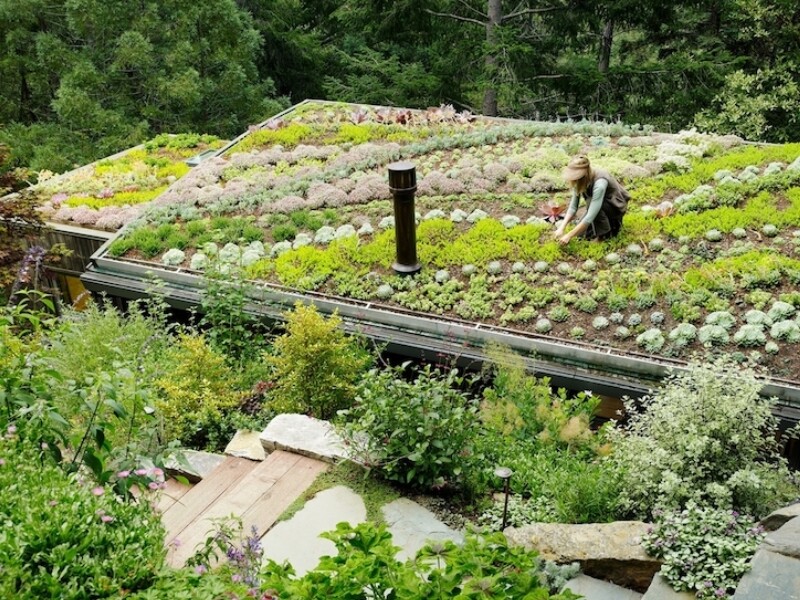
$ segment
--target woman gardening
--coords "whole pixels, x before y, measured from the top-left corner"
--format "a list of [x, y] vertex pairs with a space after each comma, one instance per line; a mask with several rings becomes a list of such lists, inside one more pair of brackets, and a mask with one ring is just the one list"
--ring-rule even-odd
[[[568, 182], [572, 192], [572, 198], [564, 219], [554, 233], [560, 244], [565, 245], [574, 237], [580, 235], [592, 239], [604, 240], [615, 236], [619, 233], [630, 196], [614, 177], [604, 170], [592, 168], [586, 155], [579, 155], [572, 159], [563, 172], [564, 179]], [[570, 232], [564, 233], [577, 212], [581, 195], [589, 201], [585, 216]]]

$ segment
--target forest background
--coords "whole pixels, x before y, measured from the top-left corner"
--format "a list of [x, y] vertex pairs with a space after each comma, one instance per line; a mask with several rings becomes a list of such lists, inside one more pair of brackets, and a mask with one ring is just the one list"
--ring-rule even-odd
[[800, 2], [791, 0], [419, 0], [0, 0], [0, 188], [23, 185], [41, 170], [63, 171], [130, 146], [161, 132], [203, 132], [231, 138], [289, 105], [308, 98], [420, 108], [446, 103], [478, 113], [549, 120], [591, 118], [653, 124], [658, 130], [675, 131], [690, 126], [762, 141], [780, 142], [800, 139]]

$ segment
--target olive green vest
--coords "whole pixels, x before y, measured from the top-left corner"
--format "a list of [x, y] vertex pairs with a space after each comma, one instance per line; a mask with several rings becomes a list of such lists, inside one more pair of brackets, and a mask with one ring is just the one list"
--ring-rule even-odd
[[592, 195], [594, 182], [598, 179], [605, 179], [608, 184], [603, 200], [604, 204], [608, 202], [615, 208], [624, 214], [627, 210], [627, 205], [630, 198], [630, 194], [611, 174], [604, 170], [600, 169], [592, 169], [593, 178], [591, 182], [584, 193], [585, 199], [591, 199]]

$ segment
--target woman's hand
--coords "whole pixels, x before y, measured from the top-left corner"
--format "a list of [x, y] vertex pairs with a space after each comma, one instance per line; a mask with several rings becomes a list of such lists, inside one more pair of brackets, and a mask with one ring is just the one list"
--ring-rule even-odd
[[571, 238], [572, 237], [568, 234], [559, 237], [558, 242], [562, 245], [566, 245], [570, 242]]

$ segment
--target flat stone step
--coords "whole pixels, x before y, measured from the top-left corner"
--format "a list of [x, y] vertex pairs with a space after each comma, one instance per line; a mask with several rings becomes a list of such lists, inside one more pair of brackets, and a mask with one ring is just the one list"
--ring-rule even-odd
[[275, 417], [260, 435], [260, 439], [263, 446], [268, 452], [275, 450], [285, 450], [327, 462], [337, 462], [348, 457], [344, 445], [340, 437], [329, 422], [298, 414], [282, 414]]
[[463, 533], [454, 530], [442, 522], [430, 511], [412, 500], [400, 498], [382, 507], [382, 513], [393, 539], [393, 544], [400, 547], [397, 558], [403, 560], [413, 558], [419, 550], [432, 541], [441, 541], [450, 540], [456, 543], [462, 543], [464, 538]]
[[800, 560], [761, 548], [756, 553], [751, 563], [751, 570], [745, 574], [736, 589], [733, 600], [800, 600]]
[[585, 600], [641, 600], [642, 594], [611, 583], [581, 574], [567, 582], [566, 588], [577, 594], [584, 596]]
[[678, 592], [673, 589], [660, 573], [654, 577], [650, 586], [642, 598], [642, 600], [695, 600], [696, 594], [689, 592]]
[[225, 460], [225, 456], [218, 454], [201, 451], [183, 449], [181, 453], [185, 461], [180, 461], [174, 457], [170, 457], [165, 463], [165, 469], [168, 474], [174, 476], [182, 476], [192, 483], [197, 483], [206, 477], [222, 464]]
[[321, 491], [290, 519], [276, 524], [263, 538], [264, 559], [271, 559], [279, 563], [287, 561], [293, 566], [299, 577], [316, 567], [321, 557], [327, 555], [334, 555], [336, 551], [335, 545], [330, 540], [319, 538], [320, 534], [335, 529], [338, 523], [345, 522], [355, 525], [366, 521], [366, 509], [362, 498], [348, 487], [338, 486]]
[[238, 430], [225, 449], [224, 454], [257, 461], [262, 461], [266, 459], [267, 453], [261, 442], [260, 436], [260, 432], [254, 431]]

